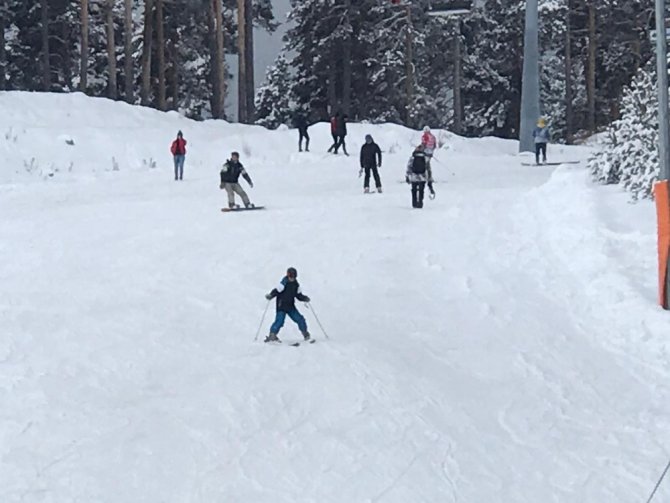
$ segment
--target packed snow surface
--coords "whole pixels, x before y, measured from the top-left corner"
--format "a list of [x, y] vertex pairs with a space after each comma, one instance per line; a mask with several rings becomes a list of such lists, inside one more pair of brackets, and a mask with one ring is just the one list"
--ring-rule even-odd
[[[312, 153], [297, 153], [297, 132], [210, 122], [197, 124], [182, 117], [81, 96], [0, 93], [0, 336], [0, 502], [140, 502], [290, 502], [629, 503], [646, 499], [670, 454], [670, 318], [656, 305], [655, 220], [652, 204], [629, 205], [617, 189], [594, 187], [580, 164], [551, 167], [522, 166], [515, 142], [492, 139], [465, 140], [442, 131], [434, 165], [437, 197], [421, 210], [411, 210], [409, 188], [403, 183], [406, 160], [421, 133], [392, 125], [350, 125], [349, 157], [326, 154], [330, 139], [327, 123], [310, 128]], [[287, 267], [295, 265], [303, 288], [330, 338], [326, 339], [309, 308], [300, 305], [317, 343], [295, 347], [262, 344], [275, 312], [271, 303], [257, 342], [253, 339], [267, 303], [263, 296], [278, 283]], [[265, 211], [222, 214], [225, 197], [218, 187], [218, 170], [231, 151], [238, 150], [256, 186], [247, 192]], [[383, 194], [363, 195], [357, 156], [364, 134], [370, 132], [383, 149]], [[179, 128], [189, 142], [184, 182], [174, 182], [169, 146]], [[550, 160], [584, 160], [586, 149], [551, 146]], [[289, 320], [280, 334], [286, 343], [301, 337]], [[670, 499], [670, 481], [665, 481], [656, 501]]]

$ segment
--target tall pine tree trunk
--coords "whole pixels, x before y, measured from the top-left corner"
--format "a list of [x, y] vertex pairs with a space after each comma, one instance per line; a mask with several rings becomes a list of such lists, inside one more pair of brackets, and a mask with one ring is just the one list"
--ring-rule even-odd
[[214, 25], [214, 53], [212, 56], [213, 62], [214, 78], [213, 85], [215, 89], [214, 96], [216, 97], [212, 112], [215, 118], [222, 119], [225, 117], [225, 93], [226, 89], [224, 51], [223, 20], [221, 0], [211, 0]]
[[246, 81], [247, 97], [247, 122], [252, 124], [255, 120], [255, 89], [254, 66], [254, 48], [253, 25], [253, 9], [252, 0], [246, 0], [245, 17], [245, 23], [246, 27], [245, 32], [246, 37], [245, 48]]
[[151, 88], [151, 64], [153, 28], [153, 0], [145, 0], [144, 26], [143, 41], [142, 64], [142, 81], [140, 97], [141, 99], [141, 104], [145, 106], [149, 104], [149, 100]]
[[81, 0], [81, 39], [80, 44], [81, 48], [80, 63], [80, 91], [85, 93], [87, 88], [88, 78], [89, 40], [89, 0]]
[[0, 90], [6, 90], [6, 77], [7, 61], [5, 32], [8, 13], [7, 6], [4, 2], [0, 8], [0, 79]]
[[42, 48], [41, 52], [42, 62], [42, 86], [44, 91], [50, 91], [51, 85], [50, 45], [49, 42], [49, 23], [48, 0], [40, 0], [41, 20], [41, 28]]
[[566, 118], [566, 143], [571, 145], [573, 140], [572, 136], [573, 126], [573, 107], [572, 84], [572, 62], [571, 37], [570, 0], [567, 0], [566, 25], [565, 52], [565, 96]]
[[124, 0], [124, 56], [125, 60], [124, 62], [125, 100], [129, 103], [134, 103], [134, 76], [133, 53], [133, 21], [132, 14], [133, 0]]
[[158, 108], [163, 111], [167, 109], [166, 96], [166, 74], [165, 51], [164, 15], [164, 0], [156, 0], [156, 24], [157, 42], [158, 64]]
[[454, 119], [453, 124], [454, 132], [461, 135], [462, 129], [462, 111], [463, 113], [461, 86], [462, 71], [461, 58], [461, 21], [457, 17], [456, 22], [456, 29], [454, 41], [454, 77], [453, 92], [454, 96], [453, 100], [453, 111]]
[[588, 128], [591, 133], [594, 133], [596, 128], [596, 52], [597, 48], [596, 19], [596, 9], [595, 0], [590, 0], [588, 8], [588, 54], [587, 77], [587, 90], [588, 112]]
[[107, 50], [108, 56], [108, 68], [109, 72], [108, 89], [108, 97], [113, 100], [117, 100], [117, 71], [116, 48], [115, 37], [114, 14], [114, 0], [107, 0], [105, 5], [106, 23]]
[[248, 113], [247, 108], [248, 102], [247, 98], [248, 92], [247, 86], [248, 82], [247, 75], [247, 46], [246, 48], [247, 39], [246, 32], [248, 27], [246, 21], [247, 0], [238, 0], [237, 4], [238, 14], [238, 121], [241, 123], [247, 123], [248, 119]]
[[345, 27], [347, 31], [343, 44], [342, 57], [343, 62], [342, 81], [342, 105], [343, 111], [346, 115], [350, 112], [351, 102], [351, 92], [352, 70], [351, 60], [352, 58], [352, 29], [351, 16], [352, 4], [351, 0], [345, 0], [344, 8], [345, 6]]
[[405, 125], [410, 126], [411, 124], [414, 87], [413, 49], [411, 34], [413, 25], [412, 23], [411, 10], [411, 5], [407, 5], [406, 9], [407, 21], [406, 23], [405, 50], [406, 82], [406, 108]]

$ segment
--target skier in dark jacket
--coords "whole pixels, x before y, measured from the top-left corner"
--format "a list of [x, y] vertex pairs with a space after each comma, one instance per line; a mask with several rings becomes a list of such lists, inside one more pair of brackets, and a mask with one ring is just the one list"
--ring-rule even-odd
[[432, 186], [433, 181], [431, 168], [424, 151], [424, 145], [417, 146], [409, 160], [407, 167], [406, 182], [411, 185], [412, 201], [413, 208], [422, 208], [423, 204], [425, 187], [427, 183], [432, 197], [435, 193]]
[[310, 138], [307, 130], [310, 124], [307, 119], [303, 113], [299, 111], [294, 117], [294, 127], [298, 129], [299, 135], [299, 152], [303, 151], [302, 146], [303, 138], [305, 141], [305, 151], [309, 153], [309, 148]]
[[246, 208], [253, 208], [254, 206], [250, 201], [248, 196], [239, 183], [239, 177], [242, 176], [253, 189], [253, 183], [243, 166], [239, 161], [239, 153], [234, 151], [231, 155], [231, 159], [226, 161], [221, 170], [220, 175], [220, 189], [225, 189], [228, 197], [228, 205], [230, 209], [235, 208], [235, 193], [241, 197]]
[[374, 141], [371, 135], [367, 134], [365, 138], [365, 142], [360, 151], [360, 165], [361, 169], [358, 176], [362, 175], [363, 171], [365, 172], [364, 185], [364, 192], [369, 194], [370, 175], [373, 175], [378, 193], [382, 193], [382, 187], [378, 169], [382, 163], [382, 154], [380, 148]]
[[347, 157], [349, 155], [346, 150], [345, 138], [347, 134], [347, 124], [348, 116], [345, 114], [338, 119], [336, 126], [337, 143], [334, 150], [334, 153], [337, 154], [340, 147], [342, 147], [343, 152]]
[[281, 281], [279, 286], [266, 295], [266, 299], [270, 300], [276, 297], [276, 317], [264, 342], [281, 342], [277, 335], [283, 326], [287, 314], [297, 325], [306, 342], [311, 339], [304, 316], [298, 311], [295, 305], [295, 300], [308, 303], [310, 302], [310, 298], [302, 293], [300, 286], [297, 280], [297, 270], [291, 266], [287, 271], [286, 275]]

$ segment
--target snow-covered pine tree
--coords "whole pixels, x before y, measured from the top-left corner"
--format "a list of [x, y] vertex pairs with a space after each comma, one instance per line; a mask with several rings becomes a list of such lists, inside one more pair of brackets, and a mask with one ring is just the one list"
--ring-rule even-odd
[[262, 126], [273, 129], [277, 128], [280, 124], [288, 124], [290, 117], [292, 107], [291, 102], [292, 91], [290, 85], [290, 72], [288, 64], [284, 54], [280, 54], [273, 65], [268, 71], [265, 78], [265, 82], [258, 91], [255, 103], [257, 115], [259, 118], [256, 123]]
[[587, 165], [597, 182], [608, 184], [619, 183], [632, 195], [633, 200], [652, 197], [653, 185], [658, 176], [658, 133], [657, 100], [654, 64], [649, 64], [638, 71], [631, 86], [624, 92], [621, 110], [621, 117], [610, 126], [605, 134], [601, 148], [591, 156]]

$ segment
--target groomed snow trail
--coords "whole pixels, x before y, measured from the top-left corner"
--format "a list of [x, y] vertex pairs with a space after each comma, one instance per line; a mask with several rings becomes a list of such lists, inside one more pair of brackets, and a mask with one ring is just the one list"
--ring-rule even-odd
[[[630, 241], [640, 247], [634, 258], [647, 275], [653, 273], [653, 221], [629, 229], [624, 219], [653, 218], [653, 212], [629, 208], [614, 195], [592, 187], [581, 167], [521, 167], [512, 142], [453, 139], [435, 166], [438, 196], [421, 211], [411, 210], [408, 187], [400, 182], [415, 133], [392, 126], [351, 126], [349, 158], [322, 155], [328, 146], [326, 125], [313, 128], [312, 154], [294, 154], [294, 133], [239, 128], [234, 134], [256, 138], [244, 161], [257, 187], [248, 193], [268, 210], [222, 215], [223, 195], [218, 189], [218, 166], [235, 144], [208, 146], [216, 127], [178, 121], [201, 150], [187, 161], [184, 183], [172, 182], [169, 157], [158, 158], [158, 169], [55, 177], [47, 183], [22, 181], [0, 187], [0, 501], [7, 502], [506, 502], [632, 502], [646, 497], [668, 456], [669, 400], [666, 315], [655, 308], [653, 290], [631, 273]], [[332, 340], [325, 340], [309, 310], [301, 308], [318, 343], [299, 347], [270, 347], [252, 341], [269, 292], [289, 265], [298, 268], [300, 280]], [[362, 136], [370, 130], [387, 153], [382, 170], [385, 194], [362, 195], [356, 159]], [[136, 113], [138, 130], [164, 120], [162, 115]], [[131, 151], [135, 141], [158, 141], [157, 133], [135, 140], [136, 130], [121, 138]], [[289, 320], [280, 335], [287, 343], [300, 337]], [[275, 311], [272, 305], [261, 332], [264, 337]], [[565, 149], [564, 158], [584, 155], [584, 151]], [[612, 206], [624, 217], [611, 218]]]

